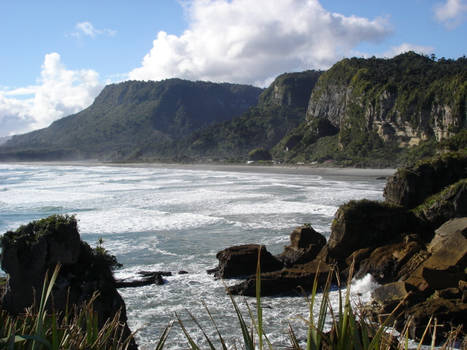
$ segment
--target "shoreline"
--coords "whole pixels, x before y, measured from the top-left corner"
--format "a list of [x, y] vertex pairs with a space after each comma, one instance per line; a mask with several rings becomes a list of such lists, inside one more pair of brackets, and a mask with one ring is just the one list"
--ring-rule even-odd
[[307, 165], [277, 165], [237, 164], [201, 163], [191, 164], [169, 163], [118, 163], [95, 161], [54, 161], [46, 162], [42, 161], [40, 162], [0, 162], [0, 164], [8, 164], [38, 166], [68, 166], [99, 167], [103, 166], [112, 167], [145, 168], [158, 168], [190, 170], [203, 170], [223, 172], [255, 173], [260, 174], [310, 175], [318, 175], [356, 177], [387, 177], [393, 175], [397, 169], [393, 168], [385, 168], [381, 169], [371, 168], [352, 168], [330, 167], [323, 167]]

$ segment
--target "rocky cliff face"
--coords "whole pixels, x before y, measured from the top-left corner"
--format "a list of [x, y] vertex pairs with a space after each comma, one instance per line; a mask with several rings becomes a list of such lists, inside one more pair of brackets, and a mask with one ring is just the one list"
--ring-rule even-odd
[[273, 105], [296, 108], [302, 108], [306, 109], [312, 91], [316, 83], [323, 72], [311, 70], [297, 73], [286, 73], [279, 76], [272, 83], [260, 96], [258, 105], [262, 106], [267, 105]]
[[375, 133], [384, 143], [393, 142], [402, 147], [417, 145], [423, 140], [434, 138], [439, 141], [451, 136], [467, 126], [466, 112], [467, 68], [465, 57], [456, 61], [448, 60], [433, 61], [428, 58], [412, 53], [407, 53], [389, 60], [383, 59], [343, 59], [322, 75], [311, 95], [306, 116], [309, 128], [316, 119], [325, 119], [340, 130], [339, 147], [343, 147], [359, 134]]

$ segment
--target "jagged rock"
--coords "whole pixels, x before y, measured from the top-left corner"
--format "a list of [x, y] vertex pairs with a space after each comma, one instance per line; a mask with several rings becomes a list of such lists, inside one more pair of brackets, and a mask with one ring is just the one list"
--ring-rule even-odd
[[[360, 262], [356, 263], [355, 270], [357, 271], [355, 274], [355, 278], [362, 278], [368, 273], [372, 275], [378, 283], [387, 283], [398, 279], [401, 267], [414, 255], [424, 248], [418, 241], [410, 241], [408, 242], [404, 242], [386, 245], [376, 248], [373, 250], [367, 250], [368, 258], [360, 258]], [[346, 261], [350, 261], [349, 257]]]
[[312, 261], [326, 244], [326, 238], [314, 230], [311, 226], [306, 225], [304, 226], [298, 227], [291, 233], [290, 238], [291, 244], [285, 247], [283, 252], [278, 257], [284, 264], [285, 266], [289, 267], [295, 264], [301, 264]]
[[398, 169], [396, 173], [389, 178], [384, 190], [384, 198], [390, 203], [404, 206], [409, 208], [413, 208], [420, 204], [430, 196], [441, 191], [445, 187], [467, 177], [467, 158], [465, 153], [457, 152], [444, 155], [421, 162], [411, 167]]
[[[309, 263], [295, 266], [291, 268], [285, 268], [279, 271], [270, 272], [261, 274], [261, 296], [273, 295], [283, 293], [293, 293], [297, 296], [302, 294], [300, 287], [306, 290], [312, 289], [316, 274], [319, 285], [323, 285], [328, 277], [331, 269], [327, 264], [315, 261]], [[229, 287], [228, 290], [231, 294], [237, 295], [256, 296], [256, 277], [252, 276], [242, 283]]]
[[402, 207], [394, 206], [386, 203], [366, 200], [351, 201], [346, 204], [341, 206], [336, 213], [331, 228], [331, 234], [328, 243], [328, 255], [340, 263], [344, 262], [354, 251], [365, 248], [372, 248], [395, 242], [401, 241], [404, 234], [410, 233], [413, 229], [417, 228], [416, 219], [414, 215]]
[[461, 218], [453, 219], [442, 225], [436, 232], [435, 236], [428, 246], [427, 251], [429, 255], [407, 279], [406, 281], [414, 286], [421, 291], [427, 291], [444, 289], [458, 286], [459, 280], [467, 280], [466, 268], [467, 268], [467, 218]]
[[269, 253], [264, 245], [250, 244], [245, 245], [232, 246], [217, 253], [216, 257], [219, 261], [218, 267], [207, 271], [210, 273], [214, 273], [215, 278], [234, 278], [251, 275], [256, 273], [258, 258], [258, 252], [260, 252], [261, 272], [267, 272], [281, 269], [283, 265], [279, 260]]
[[[71, 305], [79, 306], [84, 302], [89, 301], [95, 293], [99, 293], [93, 304], [94, 309], [98, 316], [100, 327], [120, 310], [120, 320], [125, 326], [124, 337], [130, 336], [131, 332], [126, 324], [126, 308], [123, 300], [117, 291], [111, 269], [116, 263], [115, 257], [108, 255], [102, 247], [94, 250], [86, 243], [80, 240], [75, 217], [53, 215], [48, 218], [33, 222], [20, 228], [14, 232], [10, 231], [4, 234], [1, 239], [2, 252], [1, 261], [2, 268], [8, 275], [7, 285], [1, 301], [3, 309], [13, 314], [20, 313], [33, 304], [39, 305], [45, 275], [48, 270], [50, 274], [58, 263], [63, 264], [52, 291], [55, 311], [63, 311]], [[129, 348], [136, 349], [136, 343], [132, 341]]]
[[372, 296], [373, 300], [381, 304], [396, 304], [405, 298], [407, 298], [409, 293], [406, 283], [402, 281], [398, 281], [396, 282], [388, 283], [377, 288], [373, 291]]
[[453, 218], [467, 216], [467, 179], [463, 179], [446, 188], [442, 191], [430, 197], [414, 210], [417, 216], [429, 223], [432, 228], [437, 228], [445, 222]]
[[[436, 333], [437, 343], [441, 343], [447, 338], [450, 331], [461, 324], [462, 328], [458, 339], [462, 339], [463, 335], [465, 335], [465, 331], [467, 324], [465, 316], [467, 313], [467, 304], [462, 302], [458, 299], [450, 300], [434, 296], [425, 301], [414, 305], [405, 309], [402, 316], [396, 324], [396, 329], [401, 331], [406, 324], [409, 324], [409, 337], [412, 339], [421, 339], [431, 317], [436, 318], [438, 325]], [[430, 344], [432, 339], [432, 331], [428, 331], [424, 341], [425, 344]], [[407, 322], [411, 319], [410, 323]]]

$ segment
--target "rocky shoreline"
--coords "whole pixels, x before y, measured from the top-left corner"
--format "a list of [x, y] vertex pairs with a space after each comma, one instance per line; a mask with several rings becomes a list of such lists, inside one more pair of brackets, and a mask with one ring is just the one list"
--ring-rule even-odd
[[[290, 234], [290, 244], [277, 256], [270, 254], [265, 246], [254, 244], [229, 247], [216, 254], [220, 265], [208, 271], [216, 278], [244, 278], [242, 282], [228, 288], [229, 293], [250, 296], [256, 295], [256, 272], [259, 252], [261, 275], [261, 295], [293, 294], [300, 295], [302, 290], [311, 290], [314, 280], [323, 285], [331, 272], [338, 271], [339, 280], [345, 281], [350, 274], [358, 278], [370, 273], [381, 286], [374, 291], [372, 304], [367, 308], [378, 317], [391, 312], [397, 304], [402, 303], [395, 327], [399, 330], [408, 324], [410, 337], [419, 340], [431, 316], [438, 320], [437, 341], [445, 340], [453, 328], [461, 327], [460, 336], [465, 341], [467, 297], [467, 158], [464, 151], [441, 155], [408, 168], [399, 169], [388, 179], [384, 192], [385, 202], [364, 200], [348, 202], [339, 208], [332, 223], [329, 241], [308, 224], [297, 228]], [[102, 323], [118, 314], [126, 335], [132, 334], [126, 323], [125, 304], [116, 288], [133, 288], [151, 284], [165, 284], [164, 276], [171, 276], [171, 271], [141, 271], [136, 278], [117, 280], [112, 276], [112, 267], [117, 265], [116, 260], [101, 247], [92, 248], [80, 239], [75, 218], [55, 215], [23, 226], [2, 236], [1, 267], [9, 276], [5, 282], [0, 281], [0, 306], [12, 314], [18, 314], [38, 300], [39, 294], [32, 292], [41, 290], [46, 271], [51, 270], [60, 262], [62, 269], [53, 290], [55, 310], [66, 309], [66, 303], [77, 305], [89, 301], [97, 291], [96, 308]], [[133, 341], [128, 348], [137, 349]], [[424, 340], [432, 341], [429, 334]]]
[[[244, 281], [228, 288], [229, 293], [251, 296], [256, 294], [256, 281], [255, 274], [258, 250], [261, 252], [261, 295], [275, 295], [283, 293], [296, 294], [299, 288], [311, 290], [315, 276], [321, 284], [325, 282], [330, 270], [337, 269], [341, 281], [345, 281], [352, 267], [356, 278], [371, 274], [381, 286], [374, 292], [371, 310], [377, 316], [390, 313], [399, 302], [403, 302], [395, 327], [400, 331], [409, 321], [409, 335], [414, 339], [420, 339], [431, 316], [438, 321], [437, 342], [445, 340], [453, 328], [461, 327], [460, 336], [466, 336], [467, 291], [467, 157], [462, 152], [441, 155], [408, 168], [401, 168], [388, 180], [384, 192], [385, 202], [362, 200], [348, 202], [339, 208], [332, 223], [331, 234], [328, 241], [308, 225], [296, 228], [291, 235], [291, 242], [279, 256], [272, 256], [264, 246], [255, 245], [233, 246], [217, 253], [219, 266], [209, 271], [217, 278], [236, 278], [245, 277]], [[430, 342], [432, 336], [428, 335], [424, 340]]]

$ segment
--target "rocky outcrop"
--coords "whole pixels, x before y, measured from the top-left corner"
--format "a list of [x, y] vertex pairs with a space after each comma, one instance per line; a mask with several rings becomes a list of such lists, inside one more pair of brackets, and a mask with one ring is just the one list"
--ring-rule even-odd
[[400, 168], [393, 176], [389, 178], [384, 190], [384, 197], [387, 202], [406, 207], [413, 208], [423, 203], [428, 197], [441, 191], [447, 186], [453, 184], [462, 179], [467, 178], [467, 158], [463, 151], [462, 152], [450, 153], [420, 162], [413, 166], [405, 168]]
[[[54, 310], [63, 311], [73, 305], [79, 306], [83, 303], [89, 301], [97, 292], [98, 295], [93, 304], [94, 309], [98, 315], [100, 326], [120, 312], [120, 321], [125, 324], [125, 330], [123, 336], [128, 337], [131, 333], [126, 323], [126, 312], [125, 303], [117, 291], [111, 268], [116, 264], [115, 258], [106, 253], [102, 247], [93, 249], [86, 243], [81, 241], [77, 228], [77, 223], [74, 217], [54, 215], [48, 218], [33, 222], [21, 227], [14, 232], [10, 231], [4, 234], [1, 239], [2, 252], [1, 261], [2, 268], [8, 275], [7, 285], [4, 293], [1, 298], [2, 308], [10, 313], [15, 314], [23, 312], [26, 307], [39, 303], [45, 275], [47, 271], [52, 272], [58, 263], [62, 265], [52, 292]], [[133, 340], [129, 347], [136, 350], [136, 345]]]
[[316, 257], [327, 241], [308, 224], [296, 228], [290, 235], [290, 245], [285, 247], [283, 253], [274, 258], [264, 247], [256, 244], [231, 247], [219, 252], [216, 256], [220, 262], [218, 267], [207, 272], [214, 273], [216, 277], [229, 278], [248, 277], [245, 281], [229, 288], [229, 293], [252, 296], [256, 295], [256, 270], [258, 259], [258, 252], [260, 252], [261, 272], [261, 295], [272, 295], [280, 293], [291, 293], [296, 294], [311, 288], [316, 277], [319, 283], [324, 282], [330, 273], [331, 267], [324, 262], [316, 259]]
[[395, 206], [381, 202], [365, 200], [351, 201], [340, 207], [336, 213], [331, 228], [331, 234], [327, 245], [328, 251], [328, 257], [335, 260], [341, 265], [351, 254], [360, 249], [367, 248], [375, 248], [390, 243], [401, 241], [403, 236], [408, 233], [417, 228], [417, 221], [413, 214], [403, 207]]
[[257, 269], [258, 252], [260, 256], [261, 265], [261, 272], [265, 272], [274, 271], [282, 268], [283, 264], [276, 258], [272, 254], [267, 251], [264, 245], [251, 244], [228, 247], [227, 248], [217, 253], [216, 257], [219, 261], [218, 267], [207, 271], [209, 273], [213, 273], [216, 278], [234, 278], [243, 277], [255, 274]]
[[467, 218], [461, 218], [453, 219], [445, 223], [436, 231], [436, 235], [427, 247], [427, 257], [420, 266], [411, 273], [405, 281], [414, 286], [420, 291], [429, 291], [440, 290], [453, 287], [457, 287], [460, 280], [467, 280]]
[[[376, 315], [389, 315], [400, 302], [400, 317], [394, 325], [401, 332], [411, 317], [409, 333], [415, 340], [420, 338], [431, 316], [438, 319], [438, 340], [446, 340], [451, 327], [463, 326], [460, 336], [464, 336], [467, 325], [465, 321], [467, 294], [467, 231], [466, 170], [467, 156], [463, 152], [445, 155], [419, 163], [416, 167], [398, 171], [388, 182], [385, 193], [387, 201], [383, 202], [365, 200], [351, 201], [341, 206], [335, 214], [328, 242], [308, 225], [296, 228], [290, 236], [291, 242], [278, 257], [284, 264], [284, 268], [261, 274], [261, 295], [270, 295], [284, 293], [296, 295], [301, 288], [306, 290], [312, 288], [315, 279], [323, 285], [336, 264], [340, 279], [345, 280], [353, 270], [353, 277], [360, 278], [370, 273], [382, 286], [375, 290], [373, 309]], [[254, 296], [256, 292], [256, 276], [250, 276], [247, 280], [229, 288], [229, 293]], [[414, 173], [418, 180], [411, 178]], [[431, 340], [430, 335], [425, 340]]]
[[427, 198], [422, 204], [415, 208], [414, 213], [424, 221], [429, 224], [431, 228], [435, 229], [451, 218], [467, 216], [467, 180], [465, 178], [449, 186], [443, 190], [441, 192]]
[[[327, 264], [316, 261], [313, 261], [306, 264], [294, 265], [293, 267], [287, 268], [277, 271], [261, 274], [261, 287], [260, 291], [262, 296], [273, 295], [284, 293], [295, 295], [302, 295], [304, 290], [310, 290], [313, 286], [315, 277], [320, 285], [324, 284], [330, 273], [331, 269]], [[253, 276], [241, 283], [228, 288], [229, 293], [236, 295], [256, 296], [256, 278]]]
[[290, 234], [290, 245], [285, 247], [283, 252], [278, 257], [284, 264], [287, 268], [296, 264], [303, 264], [312, 261], [322, 249], [326, 243], [325, 237], [317, 232], [309, 225], [303, 225], [305, 226], [298, 227]]

